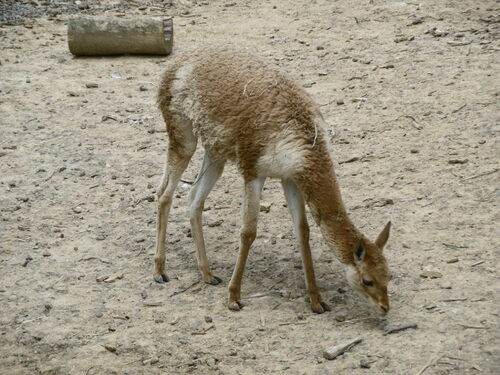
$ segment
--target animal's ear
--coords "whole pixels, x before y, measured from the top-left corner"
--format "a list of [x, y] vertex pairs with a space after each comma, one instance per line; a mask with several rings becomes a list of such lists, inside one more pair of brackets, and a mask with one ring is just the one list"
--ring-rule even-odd
[[354, 253], [354, 259], [356, 263], [360, 263], [364, 259], [366, 252], [365, 248], [361, 243], [356, 246]]
[[383, 248], [387, 242], [387, 241], [389, 237], [391, 225], [391, 224], [390, 220], [386, 225], [385, 227], [379, 235], [375, 243], [380, 249], [384, 249]]

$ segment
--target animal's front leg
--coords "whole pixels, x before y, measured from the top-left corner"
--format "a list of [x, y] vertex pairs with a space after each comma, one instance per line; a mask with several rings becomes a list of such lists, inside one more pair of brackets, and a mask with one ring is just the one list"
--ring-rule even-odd
[[245, 182], [244, 200], [242, 210], [242, 221], [240, 249], [237, 261], [229, 286], [229, 291], [228, 306], [230, 310], [238, 311], [242, 308], [241, 299], [241, 283], [245, 266], [250, 248], [256, 236], [260, 197], [265, 178], [258, 178], [251, 181]]
[[322, 313], [326, 311], [330, 311], [330, 307], [323, 301], [316, 283], [310, 246], [309, 245], [309, 227], [305, 211], [305, 205], [304, 200], [300, 191], [292, 180], [287, 179], [282, 181], [283, 188], [289, 209], [291, 213], [297, 238], [298, 238], [300, 250], [302, 257], [304, 271], [306, 282], [311, 304], [311, 309], [316, 313]]

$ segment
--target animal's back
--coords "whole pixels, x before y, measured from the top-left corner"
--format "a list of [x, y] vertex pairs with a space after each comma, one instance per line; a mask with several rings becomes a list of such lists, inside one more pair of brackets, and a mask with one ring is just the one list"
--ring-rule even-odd
[[[296, 163], [302, 162], [303, 151], [318, 143], [322, 142], [321, 115], [317, 107], [307, 93], [285, 74], [267, 63], [247, 53], [227, 48], [208, 47], [183, 53], [174, 60], [164, 76], [159, 93], [159, 104], [166, 121], [170, 140], [175, 142], [181, 133], [178, 128], [192, 124], [193, 132], [211, 154], [220, 159], [232, 159], [236, 161], [243, 172], [281, 176], [288, 173], [287, 169], [292, 169]], [[281, 165], [272, 165], [273, 154], [279, 157]]]

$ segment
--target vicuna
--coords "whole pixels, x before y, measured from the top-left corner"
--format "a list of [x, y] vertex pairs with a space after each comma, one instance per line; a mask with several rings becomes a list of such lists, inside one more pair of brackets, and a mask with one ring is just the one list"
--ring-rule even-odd
[[282, 72], [249, 54], [226, 48], [207, 47], [182, 54], [175, 59], [164, 75], [158, 94], [158, 103], [164, 118], [169, 139], [165, 171], [157, 193], [159, 198], [154, 278], [158, 282], [168, 281], [165, 271], [165, 240], [168, 218], [175, 190], [200, 140], [205, 150], [204, 161], [189, 196], [189, 213], [193, 237], [196, 245], [198, 265], [205, 283], [219, 284], [222, 280], [211, 273], [207, 259], [202, 229], [202, 213], [205, 200], [223, 171], [226, 160], [235, 162], [244, 180], [244, 193], [240, 248], [237, 261], [229, 286], [228, 308], [232, 310], [241, 310], [241, 282], [250, 247], [255, 239], [261, 193], [266, 177], [280, 178], [292, 218], [302, 257], [304, 272], [312, 310], [318, 314], [330, 310], [321, 297], [316, 283], [309, 241], [309, 229], [305, 209], [306, 202], [327, 243], [346, 267], [347, 278], [351, 286], [369, 299], [380, 314], [389, 311], [387, 284], [391, 278], [383, 250], [389, 236], [390, 221], [374, 242], [367, 239], [352, 223], [343, 204], [324, 130], [325, 123], [317, 106], [306, 92]]

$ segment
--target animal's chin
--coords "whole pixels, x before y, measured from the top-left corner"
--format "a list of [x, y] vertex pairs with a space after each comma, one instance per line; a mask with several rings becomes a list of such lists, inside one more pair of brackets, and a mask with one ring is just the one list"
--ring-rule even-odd
[[382, 316], [385, 316], [387, 313], [387, 311], [381, 308], [379, 304], [373, 300], [370, 296], [366, 295], [361, 289], [353, 285], [351, 285], [351, 286], [356, 293], [368, 302], [368, 303], [375, 311], [377, 313]]

